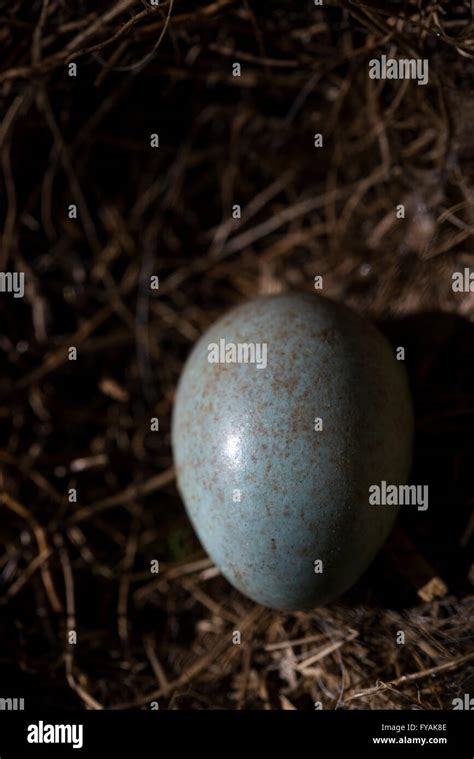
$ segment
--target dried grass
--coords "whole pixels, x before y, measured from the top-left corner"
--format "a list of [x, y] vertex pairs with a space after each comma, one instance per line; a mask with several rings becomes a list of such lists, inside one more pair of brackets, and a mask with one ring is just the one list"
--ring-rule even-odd
[[[472, 532], [473, 295], [452, 293], [451, 273], [472, 262], [474, 223], [472, 180], [474, 174], [473, 11], [471, 2], [326, 2], [323, 8], [297, 10], [287, 2], [164, 2], [154, 9], [146, 2], [0, 1], [1, 199], [4, 212], [0, 251], [0, 271], [25, 270], [28, 283], [24, 301], [1, 299], [0, 361], [1, 501], [0, 585], [2, 592], [0, 675], [4, 687], [19, 687], [46, 706], [99, 708], [142, 707], [157, 699], [161, 708], [313, 708], [316, 701], [328, 708], [451, 708], [453, 698], [472, 689]], [[414, 477], [429, 484], [434, 498], [427, 518], [405, 514], [389, 545], [347, 599], [313, 613], [284, 615], [257, 607], [232, 590], [196, 544], [174, 484], [168, 432], [174, 388], [189, 347], [218, 313], [247, 297], [289, 289], [310, 291], [316, 274], [324, 274], [325, 294], [344, 300], [382, 323], [393, 343], [407, 345], [407, 360], [417, 408], [417, 449]], [[381, 53], [430, 58], [431, 80], [426, 88], [411, 82], [375, 82], [367, 76], [368, 60]], [[147, 284], [151, 273], [160, 274], [160, 297], [151, 297]], [[150, 416], [160, 417], [161, 433], [149, 433]], [[324, 151], [313, 148], [314, 132], [324, 133]], [[230, 220], [233, 203], [242, 206], [242, 220]], [[78, 489], [78, 504], [68, 504], [67, 489]], [[151, 151], [148, 137], [160, 134], [160, 149]], [[78, 363], [67, 361], [71, 344], [79, 349]], [[77, 646], [65, 642], [70, 628], [78, 631]], [[150, 576], [150, 561], [160, 560], [159, 577]], [[68, 219], [69, 204], [78, 205], [79, 220]], [[242, 631], [242, 645], [231, 645], [234, 629]], [[242, 63], [242, 77], [232, 77], [233, 61]], [[406, 205], [406, 219], [396, 219], [395, 208]], [[406, 645], [395, 644], [398, 630], [405, 631]], [[78, 65], [78, 77], [67, 76], [70, 62]]]

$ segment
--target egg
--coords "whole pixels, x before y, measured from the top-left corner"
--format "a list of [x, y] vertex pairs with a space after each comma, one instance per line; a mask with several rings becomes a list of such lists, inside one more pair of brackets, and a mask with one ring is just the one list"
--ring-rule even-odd
[[306, 610], [328, 602], [345, 592], [364, 572], [381, 547], [393, 526], [398, 506], [371, 504], [369, 489], [384, 482], [399, 485], [407, 482], [412, 454], [413, 417], [409, 389], [404, 367], [380, 332], [348, 307], [318, 295], [288, 294], [255, 299], [233, 309], [216, 321], [196, 343], [185, 365], [177, 389], [172, 422], [172, 441], [178, 484], [188, 514], [204, 548], [228, 581], [246, 596], [259, 603], [280, 610]]

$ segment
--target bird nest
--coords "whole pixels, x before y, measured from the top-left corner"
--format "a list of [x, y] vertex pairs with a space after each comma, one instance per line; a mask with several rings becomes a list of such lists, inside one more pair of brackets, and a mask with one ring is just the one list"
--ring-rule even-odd
[[[24, 298], [0, 294], [0, 497], [1, 501], [0, 588], [2, 594], [0, 674], [3, 690], [25, 696], [26, 704], [65, 708], [264, 709], [448, 709], [472, 687], [472, 539], [474, 294], [453, 291], [452, 274], [470, 266], [473, 251], [474, 99], [474, 20], [472, 3], [417, 0], [328, 1], [321, 5], [241, 0], [142, 2], [135, 0], [16, 0], [1, 3], [0, 136], [2, 229], [0, 271], [24, 273]], [[404, 346], [416, 413], [416, 448], [412, 481], [430, 485], [428, 512], [404, 511], [390, 540], [364, 578], [340, 601], [310, 613], [283, 614], [259, 607], [233, 590], [203, 553], [188, 522], [175, 483], [170, 447], [170, 419], [176, 383], [193, 342], [223, 310], [259, 293], [313, 291], [316, 276], [322, 277], [324, 295], [345, 301], [380, 324], [394, 346]], [[429, 60], [429, 82], [370, 78], [369, 63], [379, 57]], [[149, 290], [151, 276], [159, 276], [159, 290]]]

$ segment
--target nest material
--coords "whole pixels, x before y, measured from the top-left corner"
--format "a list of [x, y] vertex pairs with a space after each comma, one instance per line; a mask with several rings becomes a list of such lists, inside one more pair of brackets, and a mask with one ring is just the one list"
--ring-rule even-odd
[[[0, 95], [4, 116], [0, 131], [2, 228], [0, 270], [26, 272], [25, 299], [1, 296], [0, 364], [1, 490], [2, 507], [0, 573], [2, 595], [0, 677], [4, 689], [19, 687], [27, 702], [64, 708], [136, 707], [185, 708], [452, 708], [453, 699], [472, 690], [472, 517], [473, 295], [452, 292], [452, 273], [472, 263], [474, 223], [473, 55], [474, 33], [472, 2], [327, 2], [322, 5], [222, 0], [207, 3], [73, 2], [0, 2]], [[395, 345], [404, 345], [418, 415], [414, 480], [430, 485], [431, 503], [427, 514], [403, 513], [398, 530], [363, 580], [339, 603], [312, 613], [279, 614], [256, 606], [231, 589], [198, 547], [174, 484], [169, 435], [174, 388], [190, 346], [217, 314], [246, 297], [289, 289], [312, 291], [315, 275], [324, 275], [324, 294], [344, 300], [380, 322]], [[371, 80], [368, 61], [382, 54], [430, 59], [430, 83]], [[149, 290], [150, 275], [161, 278], [158, 294]], [[324, 149], [313, 147], [316, 133], [323, 133]], [[160, 419], [160, 432], [150, 431], [151, 417]], [[69, 361], [69, 347], [77, 347], [77, 361]], [[150, 147], [153, 133], [159, 136], [159, 149]]]

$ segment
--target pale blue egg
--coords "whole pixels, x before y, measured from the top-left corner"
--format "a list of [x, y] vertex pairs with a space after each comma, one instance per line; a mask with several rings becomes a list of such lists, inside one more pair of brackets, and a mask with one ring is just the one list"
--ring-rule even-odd
[[410, 395], [404, 368], [379, 330], [344, 306], [317, 295], [284, 295], [253, 300], [230, 311], [209, 328], [195, 346], [185, 366], [177, 389], [172, 428], [172, 440], [179, 487], [188, 513], [203, 546], [229, 582], [254, 601], [282, 610], [308, 609], [338, 597], [360, 577], [381, 547], [396, 520], [397, 507], [369, 503], [369, 488], [382, 482], [404, 485], [409, 474], [412, 451], [413, 422]]

